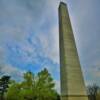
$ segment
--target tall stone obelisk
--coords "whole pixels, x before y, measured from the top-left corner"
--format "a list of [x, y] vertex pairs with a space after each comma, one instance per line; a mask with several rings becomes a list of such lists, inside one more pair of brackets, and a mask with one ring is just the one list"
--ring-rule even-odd
[[75, 43], [75, 39], [74, 38], [71, 24], [68, 12], [67, 5], [65, 3], [61, 2], [59, 6], [59, 33], [60, 49], [60, 66], [61, 88], [61, 100], [88, 100], [88, 97], [86, 91], [84, 82], [81, 69], [78, 55], [77, 50]]

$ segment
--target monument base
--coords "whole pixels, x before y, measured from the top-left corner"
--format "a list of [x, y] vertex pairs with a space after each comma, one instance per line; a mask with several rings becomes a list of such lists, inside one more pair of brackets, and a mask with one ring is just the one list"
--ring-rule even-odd
[[88, 96], [86, 95], [77, 95], [73, 96], [61, 96], [61, 100], [88, 100]]

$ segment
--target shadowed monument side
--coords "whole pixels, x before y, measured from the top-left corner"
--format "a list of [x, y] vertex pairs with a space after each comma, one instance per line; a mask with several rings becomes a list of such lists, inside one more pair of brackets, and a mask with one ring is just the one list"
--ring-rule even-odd
[[68, 12], [67, 5], [65, 3], [61, 2], [59, 6], [59, 38], [60, 44], [59, 42], [60, 46], [60, 70], [61, 86], [61, 100], [88, 100], [88, 97], [86, 91], [83, 77], [80, 64], [78, 55], [74, 37], [71, 24]]

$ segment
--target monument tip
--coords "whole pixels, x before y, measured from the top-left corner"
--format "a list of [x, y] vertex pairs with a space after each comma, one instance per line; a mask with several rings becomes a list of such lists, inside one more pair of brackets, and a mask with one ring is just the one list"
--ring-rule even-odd
[[61, 1], [60, 1], [59, 5], [59, 9], [61, 6], [67, 6], [67, 4], [65, 2]]
[[60, 5], [66, 5], [66, 3], [62, 1], [60, 1]]

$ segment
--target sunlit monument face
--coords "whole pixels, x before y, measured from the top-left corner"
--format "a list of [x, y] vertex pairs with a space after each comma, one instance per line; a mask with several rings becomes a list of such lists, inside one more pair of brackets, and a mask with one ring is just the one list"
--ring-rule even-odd
[[61, 72], [60, 70], [61, 80], [61, 100], [88, 100], [88, 98], [86, 93], [85, 86], [81, 70], [79, 59], [76, 46], [75, 44], [75, 40], [74, 38], [72, 29], [69, 16], [67, 7], [65, 3], [61, 2], [59, 8], [59, 29], [60, 45], [60, 68]]

